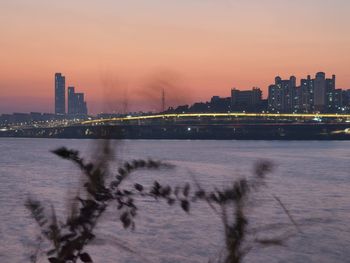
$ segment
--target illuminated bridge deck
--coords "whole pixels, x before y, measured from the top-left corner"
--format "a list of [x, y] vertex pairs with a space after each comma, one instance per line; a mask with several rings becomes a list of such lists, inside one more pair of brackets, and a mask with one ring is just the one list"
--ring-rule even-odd
[[302, 121], [300, 122], [311, 120], [322, 121], [328, 121], [332, 120], [345, 121], [350, 120], [350, 114], [297, 114], [299, 113], [291, 114], [267, 113], [244, 113], [240, 112], [238, 113], [193, 113], [171, 114], [160, 114], [148, 115], [132, 116], [113, 118], [108, 118], [91, 120], [82, 122], [81, 124], [86, 125], [95, 125], [111, 123], [121, 123], [137, 121], [148, 121], [152, 122], [157, 121], [173, 121], [177, 122], [186, 121], [194, 121], [201, 122], [203, 119], [213, 121], [211, 122], [220, 121], [234, 121], [236, 120], [241, 121], [248, 120], [263, 121], [267, 121], [271, 120], [284, 122], [285, 121]]
[[59, 122], [57, 126], [52, 125], [48, 127], [43, 126], [39, 127], [33, 127], [27, 126], [24, 128], [17, 127], [4, 131], [0, 131], [0, 136], [5, 137], [24, 137], [47, 138], [101, 138], [124, 139], [226, 139], [249, 140], [350, 140], [350, 114], [282, 114], [260, 113], [191, 113], [187, 114], [163, 114], [120, 117], [121, 118], [98, 119], [64, 124]]

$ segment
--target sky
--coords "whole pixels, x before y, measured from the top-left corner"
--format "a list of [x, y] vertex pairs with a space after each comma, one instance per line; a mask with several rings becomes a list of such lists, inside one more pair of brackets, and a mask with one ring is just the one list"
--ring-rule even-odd
[[90, 113], [148, 110], [161, 110], [161, 89], [165, 90], [167, 106], [210, 100], [213, 95], [228, 97], [232, 87], [244, 90], [259, 86], [263, 91], [263, 96], [267, 97], [267, 88], [277, 75], [286, 78], [293, 74], [299, 79], [323, 70], [329, 76], [337, 74], [337, 88], [350, 88], [350, 1], [345, 0], [137, 0], [120, 1], [116, 0], [64, 0], [58, 1], [36, 0], [0, 0], [0, 113], [41, 111], [39, 112], [54, 112], [54, 72], [60, 72], [66, 76], [66, 84], [85, 94]]

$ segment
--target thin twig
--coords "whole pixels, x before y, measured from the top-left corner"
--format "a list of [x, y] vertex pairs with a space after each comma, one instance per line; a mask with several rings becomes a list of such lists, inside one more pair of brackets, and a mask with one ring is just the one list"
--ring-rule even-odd
[[277, 196], [273, 195], [272, 195], [273, 197], [280, 205], [290, 220], [296, 228], [299, 233], [303, 233], [296, 222], [293, 218], [289, 211], [283, 203]]

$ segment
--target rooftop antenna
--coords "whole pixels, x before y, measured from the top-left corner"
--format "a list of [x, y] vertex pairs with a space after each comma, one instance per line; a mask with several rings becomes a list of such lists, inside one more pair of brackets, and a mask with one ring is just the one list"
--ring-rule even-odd
[[163, 87], [162, 89], [162, 108], [161, 109], [163, 113], [165, 110], [165, 91]]
[[123, 106], [123, 113], [126, 114], [128, 113], [128, 100], [126, 99], [124, 99]]
[[123, 113], [126, 114], [128, 113], [128, 96], [127, 89], [125, 89], [124, 92], [122, 107], [123, 107]]

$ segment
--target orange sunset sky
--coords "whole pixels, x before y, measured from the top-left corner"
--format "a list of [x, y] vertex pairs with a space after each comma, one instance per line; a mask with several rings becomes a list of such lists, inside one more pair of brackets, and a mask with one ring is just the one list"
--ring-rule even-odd
[[324, 71], [328, 75], [337, 74], [337, 88], [350, 88], [350, 1], [346, 0], [150, 0], [129, 0], [125, 1], [111, 0], [65, 0], [59, 1], [37, 0], [0, 0], [0, 113], [40, 111], [53, 113], [54, 72], [62, 72], [66, 77], [66, 84], [75, 86], [78, 91], [85, 93], [90, 113], [120, 111], [159, 110], [162, 86], [166, 91], [167, 106], [209, 100], [212, 95], [229, 96], [231, 88], [248, 89], [254, 86], [261, 87], [266, 98], [268, 85], [273, 82], [276, 75], [286, 78], [293, 74], [299, 79], [309, 74], [313, 75], [318, 71]]

